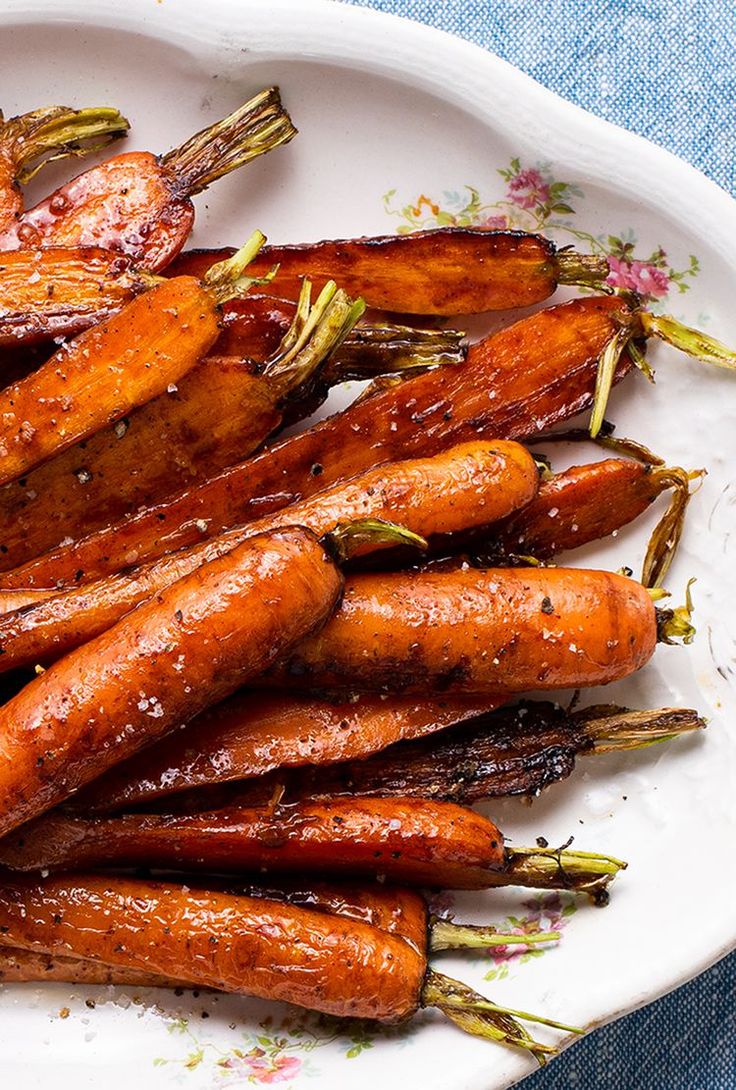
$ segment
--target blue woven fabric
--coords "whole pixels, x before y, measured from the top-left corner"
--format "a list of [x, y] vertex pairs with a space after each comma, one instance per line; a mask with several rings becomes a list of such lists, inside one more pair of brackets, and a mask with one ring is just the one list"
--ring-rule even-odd
[[[344, 0], [351, 3], [410, 17], [466, 38], [495, 52], [562, 96], [615, 123], [637, 132], [688, 160], [736, 196], [736, 0]], [[587, 1037], [545, 1070], [523, 1081], [526, 1090], [736, 1090], [736, 953], [694, 981], [657, 1003]]]

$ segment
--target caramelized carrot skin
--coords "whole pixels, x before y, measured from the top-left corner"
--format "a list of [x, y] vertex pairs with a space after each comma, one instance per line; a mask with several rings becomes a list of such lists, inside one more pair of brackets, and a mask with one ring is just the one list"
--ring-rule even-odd
[[0, 832], [5, 832], [68, 797], [96, 775], [228, 695], [286, 651], [294, 641], [323, 622], [333, 609], [342, 590], [342, 578], [310, 531], [295, 527], [255, 538], [170, 587], [105, 633], [55, 664], [0, 709]]
[[[338, 523], [369, 517], [394, 521], [425, 537], [481, 525], [525, 501], [537, 488], [537, 475], [531, 456], [516, 443], [467, 443], [433, 459], [407, 460], [344, 483], [271, 516], [204, 541], [201, 545], [162, 558], [156, 563], [61, 591], [33, 609], [23, 609], [0, 618], [0, 673], [22, 664], [50, 661], [103, 632], [135, 606], [196, 569], [201, 564], [221, 556], [255, 534], [294, 524], [306, 526], [319, 536], [335, 528]], [[83, 580], [85, 573], [57, 567], [56, 576], [61, 580]]]
[[153, 272], [163, 268], [183, 246], [193, 227], [194, 211], [190, 198], [177, 192], [175, 179], [156, 156], [147, 152], [128, 152], [117, 156], [81, 174], [17, 217], [0, 232], [0, 250], [47, 247], [98, 247], [126, 254], [140, 267]]
[[[253, 265], [259, 275], [278, 265], [274, 288], [284, 298], [297, 299], [303, 277], [308, 275], [319, 290], [328, 279], [334, 279], [350, 294], [360, 294], [371, 307], [410, 314], [462, 315], [527, 306], [548, 298], [557, 288], [554, 244], [540, 236], [519, 232], [461, 228], [445, 228], [403, 235], [392, 235], [298, 245], [265, 247]], [[199, 275], [229, 251], [193, 251], [180, 255], [171, 272]]]
[[181, 278], [163, 283], [130, 303], [123, 311], [106, 322], [83, 333], [57, 353], [35, 373], [0, 392], [0, 484], [14, 480], [51, 457], [160, 394], [185, 375], [216, 340], [218, 329], [215, 299], [193, 278]]
[[103, 818], [89, 818], [50, 814], [0, 842], [0, 864], [11, 869], [28, 871], [140, 866], [215, 873], [294, 873], [338, 876], [344, 874], [384, 879], [401, 884], [455, 888], [482, 888], [489, 884], [488, 873], [502, 871], [507, 860], [502, 836], [496, 826], [483, 816], [450, 803], [406, 798], [337, 799], [309, 800], [280, 808], [234, 809], [178, 816], [148, 814]]
[[[205, 519], [210, 533], [263, 516], [338, 482], [390, 461], [435, 454], [455, 444], [484, 437], [524, 439], [585, 409], [591, 404], [599, 355], [621, 322], [633, 321], [632, 314], [620, 300], [610, 297], [589, 297], [544, 310], [471, 347], [465, 365], [419, 375], [384, 391], [298, 435], [283, 440], [248, 461], [235, 466], [199, 486], [29, 564], [2, 579], [2, 587], [44, 586], [58, 578], [58, 570], [108, 573], [201, 541], [201, 521]], [[622, 378], [630, 366], [625, 362], [617, 374]]]
[[198, 891], [171, 884], [85, 875], [35, 880], [19, 876], [4, 881], [0, 889], [0, 927], [7, 945], [85, 959], [219, 990], [292, 1003], [329, 1014], [393, 1022], [407, 1017], [417, 1011], [427, 960], [401, 938], [363, 923], [278, 903], [215, 892]]
[[425, 699], [421, 697], [385, 697], [362, 694], [358, 700], [331, 703], [318, 697], [266, 692], [243, 692], [204, 712], [187, 727], [113, 769], [80, 793], [75, 802], [84, 812], [125, 810], [180, 790], [260, 776], [271, 770], [308, 765], [313, 766], [365, 757], [403, 739], [420, 738], [488, 711], [502, 703], [503, 697], [456, 697]]
[[174, 981], [156, 974], [116, 968], [97, 962], [72, 957], [56, 956], [46, 952], [32, 951], [11, 947], [0, 947], [0, 983], [31, 983], [58, 982], [92, 986], [101, 985], [117, 985], [135, 988], [162, 987], [187, 987], [186, 982]]
[[17, 250], [0, 253], [0, 349], [48, 341], [61, 336], [73, 336], [85, 329], [109, 318], [149, 284], [138, 274], [127, 257], [97, 248], [52, 248], [45, 250]]
[[341, 689], [399, 692], [514, 692], [605, 684], [633, 673], [648, 661], [657, 645], [656, 612], [648, 593], [638, 582], [607, 572], [554, 568], [439, 571], [357, 575], [348, 580], [340, 609], [322, 631], [309, 638], [263, 682], [331, 690]]
[[181, 489], [190, 487], [237, 461], [260, 444], [281, 422], [275, 388], [245, 360], [209, 355], [157, 397], [133, 410], [123, 419], [70, 448], [0, 490], [0, 542], [3, 547], [0, 568], [12, 568], [46, 552], [66, 538], [78, 538]]
[[606, 459], [599, 462], [569, 468], [541, 484], [537, 495], [524, 510], [513, 514], [498, 528], [489, 541], [490, 551], [497, 550], [499, 554], [518, 554], [531, 555], [539, 559], [548, 559], [561, 552], [607, 536], [640, 516], [663, 491], [663, 486], [653, 479], [650, 467], [632, 460]]

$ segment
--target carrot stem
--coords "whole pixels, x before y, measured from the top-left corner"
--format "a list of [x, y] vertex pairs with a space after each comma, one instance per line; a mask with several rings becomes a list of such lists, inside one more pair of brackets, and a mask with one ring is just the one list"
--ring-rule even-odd
[[430, 952], [436, 952], [446, 950], [500, 947], [511, 945], [521, 945], [528, 946], [559, 941], [562, 934], [558, 931], [536, 931], [522, 934], [501, 932], [494, 926], [482, 925], [457, 924], [448, 919], [431, 917], [429, 928], [429, 936]]
[[98, 107], [76, 110], [63, 106], [53, 106], [34, 111], [9, 120], [0, 126], [0, 143], [12, 145], [18, 183], [25, 184], [47, 163], [60, 158], [86, 155], [106, 147], [111, 142], [127, 134], [130, 122], [117, 110], [109, 107]]
[[655, 315], [647, 311], [640, 311], [641, 324], [645, 335], [657, 337], [683, 352], [705, 363], [726, 368], [731, 370], [736, 369], [736, 353], [721, 342], [700, 331], [685, 325], [669, 315]]
[[329, 362], [324, 375], [332, 384], [353, 379], [363, 380], [376, 376], [411, 373], [428, 368], [462, 363], [466, 357], [465, 332], [450, 329], [431, 330], [392, 325], [364, 325], [355, 328], [342, 346], [339, 357]]
[[500, 876], [503, 880], [497, 884], [546, 889], [561, 889], [593, 894], [600, 902], [606, 899], [606, 887], [619, 872], [627, 867], [626, 863], [616, 858], [587, 852], [571, 851], [566, 848], [555, 849], [545, 848], [521, 848], [509, 849], [507, 866]]
[[202, 282], [212, 293], [218, 304], [222, 304], [235, 297], [245, 295], [255, 285], [267, 283], [277, 274], [275, 267], [262, 277], [246, 276], [246, 269], [266, 242], [266, 237], [260, 230], [255, 230], [245, 244], [230, 257], [211, 266]]
[[582, 725], [585, 735], [593, 744], [590, 753], [601, 754], [621, 750], [640, 749], [663, 741], [667, 741], [686, 733], [706, 728], [706, 721], [692, 709], [667, 708], [636, 711], [611, 706], [586, 709], [575, 716], [575, 725]]
[[696, 630], [692, 622], [693, 603], [690, 588], [696, 580], [692, 578], [687, 582], [684, 605], [673, 609], [657, 609], [657, 635], [658, 641], [667, 644], [674, 644], [678, 639], [687, 645], [692, 643], [696, 634]]
[[592, 287], [603, 291], [610, 272], [610, 268], [606, 257], [592, 254], [582, 254], [572, 249], [562, 249], [556, 253], [556, 280], [559, 285]]
[[322, 537], [321, 541], [335, 559], [336, 563], [341, 564], [345, 562], [369, 545], [373, 548], [383, 545], [392, 546], [411, 546], [425, 551], [428, 547], [428, 543], [423, 537], [393, 522], [376, 518], [367, 518], [345, 523], [340, 523], [331, 531]]

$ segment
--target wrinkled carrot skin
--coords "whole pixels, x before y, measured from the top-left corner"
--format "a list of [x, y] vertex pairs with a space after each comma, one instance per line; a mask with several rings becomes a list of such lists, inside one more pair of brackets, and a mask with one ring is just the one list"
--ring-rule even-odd
[[49, 246], [60, 247], [94, 246], [125, 253], [141, 266], [151, 271], [162, 269], [181, 248], [190, 234], [194, 220], [194, 208], [188, 196], [178, 192], [176, 178], [167, 170], [158, 157], [148, 152], [127, 152], [82, 173], [7, 225], [0, 235], [0, 250]]
[[30, 345], [62, 336], [72, 336], [108, 318], [152, 283], [137, 272], [128, 257], [100, 249], [51, 249], [44, 250], [20, 250], [0, 253], [0, 348]]
[[320, 633], [307, 639], [284, 664], [262, 680], [266, 683], [337, 691], [341, 689], [399, 692], [518, 692], [534, 689], [572, 688], [605, 684], [635, 672], [651, 658], [657, 642], [656, 610], [646, 590], [637, 582], [609, 572], [555, 568], [505, 569], [414, 572], [357, 575], [348, 580], [340, 609]]
[[342, 576], [310, 531], [295, 527], [255, 538], [170, 587], [106, 633], [62, 659], [0, 708], [0, 834], [58, 803], [106, 769], [228, 695], [283, 654], [301, 636], [326, 620], [342, 591]]
[[[296, 524], [307, 527], [319, 536], [334, 529], [337, 524], [371, 517], [395, 522], [424, 537], [483, 524], [527, 501], [538, 485], [534, 463], [527, 451], [518, 444], [500, 441], [493, 443], [468, 443], [435, 458], [407, 460], [356, 478], [262, 520], [235, 529], [192, 548], [163, 558], [155, 564], [66, 589], [31, 608], [0, 618], [0, 673], [18, 666], [51, 661], [111, 627], [131, 609], [207, 562], [223, 555], [253, 535]], [[375, 541], [362, 545], [362, 552], [376, 549]], [[59, 578], [69, 578], [71, 573], [60, 571]]]
[[292, 1003], [332, 1015], [367, 1018], [390, 1022], [410, 1016], [418, 1008], [427, 960], [398, 935], [392, 935], [361, 922], [268, 901], [120, 877], [76, 876], [38, 880], [17, 876], [0, 886], [0, 923], [7, 945], [97, 961], [107, 965], [151, 973], [197, 986]]
[[653, 477], [651, 467], [632, 460], [606, 459], [599, 462], [569, 468], [541, 484], [537, 495], [524, 510], [512, 515], [495, 529], [482, 549], [492, 555], [522, 554], [541, 559], [548, 559], [563, 551], [606, 537], [641, 515], [662, 492], [666, 486]]
[[0, 568], [12, 568], [42, 554], [66, 538], [77, 537], [123, 517], [171, 493], [193, 485], [237, 461], [260, 444], [281, 422], [277, 389], [246, 360], [209, 355], [169, 388], [119, 421], [70, 448], [0, 490]]
[[[510, 231], [492, 231], [469, 228], [444, 228], [438, 230], [299, 245], [265, 247], [253, 266], [262, 274], [278, 264], [274, 290], [286, 298], [297, 299], [302, 278], [308, 275], [319, 289], [328, 279], [334, 279], [350, 294], [360, 294], [369, 306], [400, 313], [426, 315], [461, 315], [523, 307], [547, 299], [557, 288], [555, 246], [542, 236]], [[171, 271], [198, 275], [231, 251], [193, 251], [181, 255]]]
[[308, 800], [293, 806], [249, 810], [235, 809], [177, 816], [146, 814], [104, 818], [89, 818], [50, 814], [0, 842], [0, 864], [14, 870], [67, 870], [106, 867], [151, 866], [188, 872], [233, 873], [293, 873], [338, 876], [345, 874], [391, 881], [402, 884], [448, 888], [484, 888], [490, 884], [488, 873], [502, 871], [507, 860], [501, 832], [487, 818], [450, 803], [404, 798], [360, 798]]
[[[318, 883], [312, 886], [300, 882], [287, 885], [262, 887], [246, 886], [236, 892], [245, 896], [292, 904], [317, 911], [357, 920], [386, 932], [399, 935], [419, 953], [425, 953], [427, 945], [428, 913], [426, 903], [421, 894], [412, 890], [393, 887]], [[140, 971], [116, 968], [97, 962], [8, 947], [0, 945], [0, 983], [53, 981], [78, 984], [121, 985], [131, 987], [187, 987], [187, 983]]]
[[173, 792], [253, 777], [261, 777], [270, 770], [360, 759], [401, 740], [419, 738], [487, 711], [503, 702], [503, 697], [458, 698], [384, 697], [363, 693], [357, 701], [329, 702], [317, 697], [265, 692], [243, 692], [202, 713], [197, 720], [96, 780], [77, 796], [74, 805], [87, 812], [109, 812], [138, 807]]
[[217, 303], [209, 291], [192, 278], [179, 278], [167, 281], [132, 301], [120, 314], [87, 331], [61, 349], [35, 373], [0, 392], [0, 484], [12, 481], [41, 463], [160, 394], [186, 374], [214, 343], [218, 332]]
[[[523, 440], [591, 406], [599, 355], [621, 322], [633, 322], [634, 315], [619, 298], [587, 297], [537, 313], [471, 347], [464, 365], [416, 376], [381, 392], [310, 429], [267, 448], [263, 453], [226, 471], [202, 485], [73, 544], [57, 549], [2, 578], [0, 585], [17, 587], [53, 585], [60, 571], [102, 575], [200, 541], [202, 519], [211, 535], [261, 516], [388, 461], [434, 454], [455, 444], [484, 436]], [[616, 374], [621, 379], [631, 366], [625, 359]]]

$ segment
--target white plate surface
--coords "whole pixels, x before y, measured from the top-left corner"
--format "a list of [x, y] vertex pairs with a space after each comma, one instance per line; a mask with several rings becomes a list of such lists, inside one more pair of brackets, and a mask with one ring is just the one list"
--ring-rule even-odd
[[[408, 22], [320, 0], [125, 0], [5, 0], [0, 17], [1, 104], [7, 116], [47, 102], [117, 104], [135, 123], [128, 146], [164, 150], [235, 106], [264, 84], [277, 82], [302, 134], [291, 145], [218, 184], [198, 201], [197, 244], [243, 240], [257, 224], [275, 241], [299, 241], [437, 224], [451, 217], [544, 228], [560, 241], [612, 250], [628, 283], [654, 286], [658, 305], [735, 344], [736, 203], [695, 171], [664, 152], [565, 103], [504, 63], [463, 42]], [[491, 810], [514, 840], [562, 842], [574, 833], [578, 848], [611, 852], [631, 862], [605, 911], [560, 898], [536, 899], [524, 891], [456, 897], [456, 914], [479, 920], [540, 916], [565, 928], [560, 946], [537, 956], [444, 958], [441, 966], [506, 1004], [538, 1010], [579, 1025], [594, 1026], [651, 1000], [702, 970], [736, 944], [732, 856], [735, 832], [736, 746], [733, 723], [734, 603], [734, 405], [736, 380], [723, 372], [705, 370], [660, 346], [653, 351], [659, 379], [654, 389], [634, 375], [614, 395], [609, 412], [623, 433], [644, 441], [676, 465], [707, 466], [710, 475], [694, 500], [683, 546], [667, 582], [677, 597], [694, 575], [699, 639], [691, 649], [663, 648], [637, 678], [606, 690], [604, 698], [641, 706], [694, 705], [712, 718], [706, 735], [638, 754], [582, 760], [574, 777], [529, 807], [512, 800]], [[400, 1033], [350, 1032], [285, 1009], [239, 999], [11, 985], [0, 991], [0, 1068], [3, 1084], [16, 1090], [55, 1086], [60, 1090], [187, 1087], [193, 1090], [275, 1084], [326, 1089], [422, 1086], [426, 1090], [501, 1090], [534, 1069], [524, 1056], [470, 1039], [428, 1014]], [[614, 568], [639, 564], [654, 514], [613, 541], [571, 557], [571, 563]], [[55, 180], [48, 172], [33, 184], [38, 195]]]

